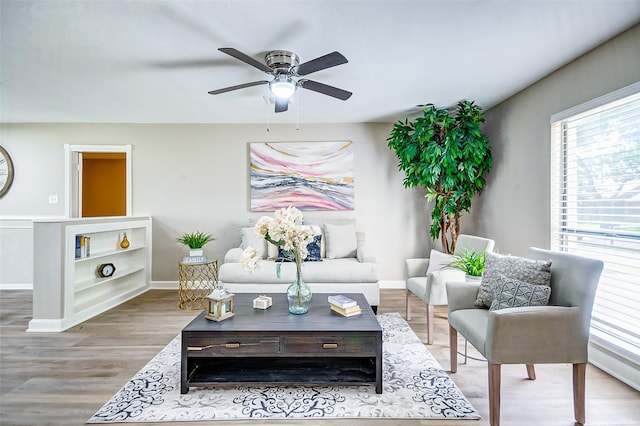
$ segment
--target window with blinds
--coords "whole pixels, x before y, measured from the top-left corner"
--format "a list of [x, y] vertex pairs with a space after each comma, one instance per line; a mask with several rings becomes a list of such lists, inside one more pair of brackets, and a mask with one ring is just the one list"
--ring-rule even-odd
[[555, 115], [551, 119], [551, 173], [551, 243], [552, 249], [600, 259], [606, 263], [599, 284], [592, 317], [592, 335], [607, 347], [635, 363], [640, 363], [640, 82], [621, 90]]

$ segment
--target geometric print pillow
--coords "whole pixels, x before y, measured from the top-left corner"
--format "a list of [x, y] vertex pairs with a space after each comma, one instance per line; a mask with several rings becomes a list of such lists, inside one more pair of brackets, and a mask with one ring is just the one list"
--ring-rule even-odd
[[551, 261], [537, 260], [489, 252], [486, 258], [485, 267], [482, 278], [475, 305], [481, 307], [490, 307], [494, 298], [494, 289], [497, 284], [497, 280], [499, 275], [532, 284], [550, 286], [551, 274]]
[[497, 279], [497, 283], [494, 288], [494, 299], [489, 310], [492, 311], [506, 308], [532, 306], [544, 306], [548, 304], [552, 287], [541, 285], [536, 285], [510, 278], [500, 274]]

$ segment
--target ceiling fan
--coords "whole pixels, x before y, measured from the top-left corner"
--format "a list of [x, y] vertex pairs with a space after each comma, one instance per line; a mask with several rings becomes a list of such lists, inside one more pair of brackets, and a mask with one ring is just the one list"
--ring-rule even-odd
[[301, 64], [299, 64], [299, 58], [295, 53], [284, 50], [277, 50], [268, 52], [265, 57], [266, 64], [234, 48], [219, 48], [218, 50], [273, 76], [272, 81], [264, 80], [251, 82], [210, 91], [209, 94], [216, 95], [236, 90], [265, 84], [269, 84], [270, 89], [275, 97], [275, 113], [288, 111], [289, 99], [299, 87], [343, 100], [349, 99], [353, 93], [342, 89], [307, 79], [294, 79], [319, 71], [349, 62], [344, 56], [336, 51]]

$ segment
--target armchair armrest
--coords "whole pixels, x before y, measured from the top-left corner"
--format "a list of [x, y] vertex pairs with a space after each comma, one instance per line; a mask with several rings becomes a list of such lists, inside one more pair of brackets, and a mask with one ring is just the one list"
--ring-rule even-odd
[[427, 275], [426, 292], [424, 300], [426, 304], [439, 305], [448, 304], [446, 287], [446, 283], [450, 281], [456, 282], [457, 281], [463, 281], [465, 278], [465, 274], [463, 271], [456, 269], [443, 269], [428, 273]]
[[588, 324], [583, 324], [584, 320], [579, 309], [575, 307], [551, 306], [509, 308], [489, 312], [485, 356], [490, 363], [505, 364], [515, 363], [519, 364], [554, 363], [582, 363], [587, 362], [587, 347], [589, 332]]
[[480, 283], [472, 282], [447, 282], [446, 287], [448, 303], [448, 313], [463, 309], [480, 309], [475, 304]]
[[405, 279], [413, 277], [421, 277], [425, 276], [429, 265], [429, 258], [412, 258], [410, 259], [405, 259]]
[[357, 246], [356, 257], [360, 263], [376, 263], [376, 258], [372, 250], [369, 246], [364, 240], [357, 240]]
[[240, 259], [243, 252], [243, 249], [239, 247], [235, 247], [228, 250], [224, 258], [224, 263], [236, 263], [240, 262]]

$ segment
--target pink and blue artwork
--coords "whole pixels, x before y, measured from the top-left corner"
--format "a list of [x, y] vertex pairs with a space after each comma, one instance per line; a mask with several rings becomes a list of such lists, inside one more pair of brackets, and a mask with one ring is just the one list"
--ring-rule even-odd
[[272, 211], [292, 205], [301, 210], [354, 210], [354, 157], [352, 141], [339, 141], [337, 142], [294, 142], [250, 143], [250, 187], [251, 211]]

